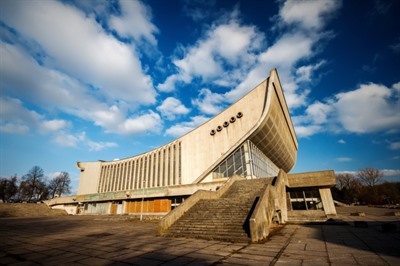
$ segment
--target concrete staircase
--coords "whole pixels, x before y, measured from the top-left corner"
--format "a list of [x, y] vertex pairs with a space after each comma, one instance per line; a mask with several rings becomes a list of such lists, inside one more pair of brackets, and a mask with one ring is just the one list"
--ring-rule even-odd
[[325, 222], [329, 219], [323, 210], [299, 210], [297, 211], [288, 211], [288, 219], [287, 223], [292, 224], [312, 223], [317, 222]]
[[197, 238], [219, 240], [238, 242], [246, 242], [250, 241], [249, 234], [249, 219], [256, 204], [258, 199], [268, 184], [272, 182], [273, 178], [264, 178], [260, 179], [246, 180], [235, 181], [228, 191], [223, 194], [221, 198], [210, 200], [201, 200], [191, 208], [167, 230], [166, 236], [183, 237]]

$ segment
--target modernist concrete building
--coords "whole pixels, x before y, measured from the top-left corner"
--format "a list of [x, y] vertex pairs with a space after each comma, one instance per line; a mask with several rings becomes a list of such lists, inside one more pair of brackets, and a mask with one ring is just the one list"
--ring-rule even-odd
[[161, 147], [139, 155], [115, 161], [78, 162], [77, 166], [81, 173], [77, 196], [54, 199], [49, 202], [51, 206], [65, 209], [71, 213], [96, 214], [122, 214], [165, 215], [198, 190], [215, 191], [222, 187], [234, 174], [249, 179], [283, 176], [282, 183], [284, 193], [279, 201], [286, 206], [279, 207], [284, 211], [283, 217], [287, 217], [287, 213], [294, 210], [323, 210], [328, 215], [336, 215], [330, 189], [336, 183], [333, 171], [296, 174], [286, 174], [295, 166], [298, 147], [298, 142], [277, 72], [274, 68], [267, 79], [262, 82], [230, 107], [187, 134]]

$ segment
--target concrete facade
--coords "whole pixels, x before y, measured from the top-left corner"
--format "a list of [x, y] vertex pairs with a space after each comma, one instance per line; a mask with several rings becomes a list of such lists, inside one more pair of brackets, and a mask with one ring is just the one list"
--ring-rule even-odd
[[[304, 205], [306, 209], [326, 209], [326, 213], [335, 214], [330, 188], [336, 184], [333, 171], [285, 175], [295, 166], [298, 146], [297, 139], [277, 71], [272, 68], [269, 77], [235, 103], [202, 125], [170, 143], [143, 154], [115, 161], [78, 162], [77, 166], [81, 172], [77, 196], [60, 198], [49, 201], [50, 206], [61, 206], [73, 210], [72, 206], [77, 206], [76, 213], [122, 213], [135, 214], [138, 210], [137, 205], [140, 201], [140, 214], [147, 208], [146, 214], [155, 213], [162, 215], [177, 206], [186, 198], [201, 189], [216, 191], [228, 181], [231, 176], [238, 175], [248, 179], [278, 176], [279, 171], [285, 173], [280, 190], [289, 190], [276, 201], [295, 205], [291, 210], [300, 208]], [[301, 188], [305, 188], [304, 196], [307, 190], [317, 191], [313, 201], [297, 196]], [[156, 206], [163, 199], [169, 200], [170, 208], [151, 208], [143, 206]], [[287, 217], [286, 208], [282, 216]], [[318, 206], [310, 202], [318, 202]], [[293, 194], [294, 198], [289, 197]]]

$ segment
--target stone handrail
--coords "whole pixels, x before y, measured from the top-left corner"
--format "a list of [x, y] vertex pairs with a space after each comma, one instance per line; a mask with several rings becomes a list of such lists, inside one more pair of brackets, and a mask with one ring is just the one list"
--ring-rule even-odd
[[287, 219], [286, 211], [285, 190], [285, 181], [286, 173], [282, 170], [280, 170], [277, 178], [274, 185], [268, 184], [266, 188], [261, 196], [258, 201], [250, 219], [250, 236], [252, 242], [256, 242], [266, 238], [269, 234], [275, 213], [279, 212], [280, 215], [279, 220], [280, 223], [284, 223]]
[[267, 206], [273, 206], [274, 202], [272, 195], [272, 185], [267, 185], [266, 189], [260, 198], [258, 202], [250, 219], [250, 236], [252, 242], [256, 242], [263, 239], [267, 237], [269, 233], [269, 229], [271, 226], [273, 216], [275, 211], [273, 208]]
[[231, 186], [236, 180], [240, 180], [245, 178], [238, 175], [234, 175], [217, 191], [210, 191], [200, 190], [196, 192], [168, 214], [159, 222], [158, 226], [157, 231], [159, 235], [163, 235], [168, 229], [170, 227], [192, 207], [199, 201], [202, 199], [216, 199], [221, 197]]

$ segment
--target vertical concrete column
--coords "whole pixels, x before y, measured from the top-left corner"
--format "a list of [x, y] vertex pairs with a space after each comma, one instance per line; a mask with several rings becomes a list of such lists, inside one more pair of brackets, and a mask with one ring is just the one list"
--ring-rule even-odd
[[137, 164], [138, 160], [136, 158], [133, 162], [132, 178], [132, 182], [131, 187], [132, 189], [136, 189], [137, 188], [136, 183], [137, 185], [137, 168], [138, 168]]
[[110, 171], [109, 168], [110, 168], [109, 164], [107, 165], [105, 165], [105, 177], [104, 177], [105, 179], [103, 185], [102, 192], [106, 192], [107, 191], [107, 187], [109, 182], [110, 175]]
[[117, 165], [115, 162], [113, 165], [113, 178], [111, 184], [111, 190], [109, 191], [115, 191], [117, 179]]
[[138, 188], [143, 188], [143, 184], [144, 172], [144, 157], [141, 157], [139, 161], [140, 165], [139, 163], [139, 174], [140, 172], [139, 176], [138, 181], [139, 182], [138, 184]]
[[119, 168], [118, 163], [115, 163], [114, 168], [114, 174], [113, 183], [112, 185], [113, 187], [112, 191], [116, 191], [118, 186], [118, 180]]
[[125, 175], [125, 163], [127, 162], [121, 162], [120, 167], [121, 167], [120, 170], [120, 182], [119, 189], [120, 191], [124, 189]]
[[121, 162], [120, 165], [120, 180], [119, 189], [118, 189], [119, 191], [123, 190], [125, 179], [125, 162]]
[[150, 167], [149, 172], [150, 170], [149, 179], [149, 183], [148, 187], [153, 187], [154, 185], [154, 155], [156, 154], [152, 153], [150, 155], [150, 160], [149, 169]]
[[107, 168], [106, 181], [103, 192], [108, 192], [111, 175], [111, 172], [110, 167], [111, 167], [108, 163]]
[[102, 167], [102, 171], [104, 171], [103, 174], [103, 180], [101, 184], [99, 192], [101, 193], [104, 192], [105, 184], [106, 186], [107, 176], [107, 166], [105, 163]]
[[160, 180], [160, 186], [164, 186], [165, 185], [164, 178], [164, 161], [165, 149], [163, 148], [160, 152], [160, 172], [159, 170], [160, 174], [159, 178]]
[[112, 165], [112, 179], [110, 183], [110, 190], [108, 191], [113, 191], [115, 190], [116, 176], [116, 165], [114, 162]]
[[126, 161], [124, 162], [123, 177], [124, 181], [123, 182], [122, 190], [126, 190], [127, 185], [128, 181], [128, 168], [129, 164], [128, 163], [130, 162]]
[[334, 204], [333, 199], [330, 188], [320, 188], [319, 191], [321, 199], [324, 209], [326, 215], [335, 215], [336, 217], [336, 210]]
[[97, 190], [97, 193], [101, 193], [102, 192], [101, 189], [102, 184], [104, 181], [104, 174], [105, 170], [104, 167], [105, 169], [104, 165], [101, 165], [100, 175], [99, 182]]
[[246, 141], [243, 145], [244, 149], [244, 153], [246, 165], [246, 179], [251, 179], [253, 174], [252, 163], [251, 159], [252, 160], [250, 152], [251, 152], [249, 145], [249, 141]]
[[175, 154], [174, 145], [171, 145], [169, 148], [170, 151], [169, 156], [169, 185], [174, 185], [174, 169], [175, 165], [174, 162], [174, 158]]
[[155, 154], [155, 160], [154, 164], [155, 162], [154, 179], [155, 177], [154, 185], [155, 187], [159, 186], [159, 159], [160, 155], [159, 151], [156, 151]]
[[150, 155], [146, 155], [145, 158], [146, 158], [145, 161], [145, 177], [143, 186], [146, 188], [149, 186], [149, 181], [150, 165]]
[[125, 162], [125, 174], [124, 172], [125, 180], [123, 190], [125, 190], [126, 191], [128, 187], [129, 181], [129, 172], [130, 162], [129, 160]]
[[118, 162], [117, 164], [116, 179], [116, 185], [114, 191], [118, 191], [119, 189], [120, 184], [121, 180], [121, 163]]
[[169, 148], [168, 145], [165, 149], [164, 160], [164, 184], [168, 186], [169, 184], [170, 186], [169, 179], [169, 170], [168, 172], [169, 166], [169, 158], [170, 156], [169, 152]]
[[179, 148], [180, 144], [178, 141], [175, 145], [175, 159], [174, 174], [175, 182], [173, 183], [177, 185], [180, 184], [179, 176], [179, 172], [180, 164], [179, 166], [180, 160], [179, 161], [180, 155], [180, 150]]
[[131, 189], [132, 175], [132, 160], [129, 160], [128, 163], [127, 177], [127, 181], [126, 190], [127, 190]]
[[107, 191], [109, 192], [112, 191], [113, 188], [114, 176], [115, 169], [114, 168], [115, 165], [111, 163], [110, 166], [109, 171], [110, 169], [109, 176], [110, 174], [108, 187]]

